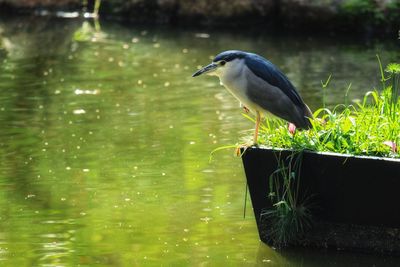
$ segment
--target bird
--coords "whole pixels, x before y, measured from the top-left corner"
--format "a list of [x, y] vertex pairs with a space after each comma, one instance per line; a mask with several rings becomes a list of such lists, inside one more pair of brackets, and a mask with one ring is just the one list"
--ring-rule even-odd
[[205, 74], [218, 77], [221, 83], [241, 104], [246, 111], [249, 111], [256, 116], [253, 140], [253, 144], [257, 145], [260, 124], [261, 118], [269, 114], [273, 115], [289, 122], [289, 129], [292, 123], [296, 128], [303, 129], [310, 129], [312, 125], [309, 119], [313, 118], [311, 110], [305, 103], [295, 87], [281, 70], [267, 59], [254, 53], [237, 50], [229, 50], [220, 53], [213, 59], [211, 63], [195, 72], [191, 77], [196, 77], [200, 75]]

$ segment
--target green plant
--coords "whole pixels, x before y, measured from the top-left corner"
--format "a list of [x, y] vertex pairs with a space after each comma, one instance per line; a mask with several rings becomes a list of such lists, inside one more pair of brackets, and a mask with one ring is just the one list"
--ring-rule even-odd
[[363, 17], [372, 22], [376, 23], [376, 22], [384, 20], [385, 18], [382, 8], [373, 0], [346, 0], [341, 2], [340, 6], [342, 13], [348, 16], [349, 17], [357, 17], [361, 18]]
[[376, 90], [367, 92], [362, 102], [348, 105], [339, 105], [332, 109], [324, 108], [320, 108], [314, 112], [314, 119], [312, 121], [313, 128], [307, 131], [297, 131], [293, 136], [287, 129], [287, 123], [281, 120], [272, 118], [268, 118], [262, 126], [260, 130], [260, 143], [273, 148], [309, 149], [315, 151], [332, 152], [356, 155], [365, 155], [374, 156], [393, 157], [400, 158], [397, 147], [400, 143], [400, 109], [399, 88], [400, 64], [389, 64], [385, 71], [389, 73], [389, 77], [385, 77], [383, 69], [381, 66], [381, 79], [383, 90], [379, 91]]
[[303, 236], [306, 231], [312, 227], [312, 217], [309, 206], [309, 198], [299, 197], [300, 173], [302, 158], [302, 152], [294, 152], [284, 161], [278, 160], [278, 168], [269, 178], [269, 188], [270, 190], [269, 197], [272, 203], [274, 203], [272, 208], [264, 210], [261, 214], [261, 221], [266, 221], [269, 227], [267, 235], [275, 246], [280, 247], [284, 247], [299, 240]]
[[389, 111], [390, 117], [394, 120], [398, 119], [397, 115], [397, 109], [398, 105], [397, 105], [399, 97], [399, 88], [400, 68], [400, 64], [395, 63], [391, 63], [386, 67], [385, 71], [389, 73], [390, 75], [387, 79], [391, 79], [391, 87], [389, 99]]
[[95, 0], [94, 8], [93, 13], [94, 13], [97, 18], [99, 13], [101, 2], [101, 0]]

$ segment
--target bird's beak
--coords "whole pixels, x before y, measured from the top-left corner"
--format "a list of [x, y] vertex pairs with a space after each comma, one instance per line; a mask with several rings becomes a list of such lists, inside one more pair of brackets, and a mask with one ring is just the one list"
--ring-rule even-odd
[[212, 63], [208, 65], [199, 70], [192, 75], [192, 77], [195, 77], [201, 75], [201, 74], [209, 72], [217, 68], [219, 66], [215, 63]]

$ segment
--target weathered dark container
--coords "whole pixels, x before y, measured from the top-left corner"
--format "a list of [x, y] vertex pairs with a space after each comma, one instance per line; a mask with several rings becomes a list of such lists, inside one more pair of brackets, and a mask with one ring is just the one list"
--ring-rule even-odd
[[[312, 196], [312, 205], [317, 208], [313, 210], [314, 225], [296, 245], [319, 247], [368, 252], [375, 252], [400, 255], [400, 160], [375, 157], [354, 156], [331, 153], [318, 153], [304, 150], [300, 172], [300, 195], [307, 195]], [[245, 151], [242, 158], [246, 175], [260, 238], [264, 243], [271, 244], [268, 238], [268, 225], [260, 220], [262, 210], [272, 208], [273, 202], [268, 198], [269, 188], [268, 178], [278, 167], [278, 161], [286, 158], [293, 153], [289, 150], [279, 150], [251, 147]]]

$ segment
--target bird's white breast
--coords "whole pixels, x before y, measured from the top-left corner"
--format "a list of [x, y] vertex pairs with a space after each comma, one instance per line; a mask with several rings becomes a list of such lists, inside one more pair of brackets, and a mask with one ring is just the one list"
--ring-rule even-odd
[[254, 114], [256, 110], [259, 110], [259, 107], [255, 105], [252, 101], [250, 101], [246, 93], [247, 89], [247, 79], [250, 71], [244, 63], [244, 59], [236, 59], [232, 61], [225, 64], [227, 65], [216, 75], [220, 78], [220, 83], [237, 99], [245, 106], [250, 109]]

